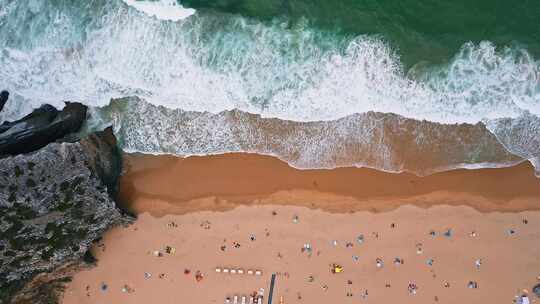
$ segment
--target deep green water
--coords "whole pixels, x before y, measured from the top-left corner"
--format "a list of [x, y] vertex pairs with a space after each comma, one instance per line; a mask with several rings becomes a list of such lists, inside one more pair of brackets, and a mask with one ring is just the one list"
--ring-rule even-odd
[[199, 9], [209, 8], [236, 14], [267, 20], [277, 17], [286, 17], [294, 23], [304, 17], [314, 26], [350, 35], [367, 34], [380, 35], [397, 49], [405, 65], [409, 66], [420, 61], [440, 62], [452, 57], [463, 44], [470, 41], [477, 42], [487, 40], [499, 46], [519, 44], [535, 56], [540, 54], [540, 1], [535, 0], [510, 1], [506, 0], [335, 0], [182, 0], [183, 5]]

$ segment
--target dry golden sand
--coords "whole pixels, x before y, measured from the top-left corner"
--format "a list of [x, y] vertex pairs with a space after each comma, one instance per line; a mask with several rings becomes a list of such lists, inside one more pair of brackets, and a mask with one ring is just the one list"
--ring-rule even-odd
[[[504, 169], [458, 170], [420, 178], [411, 174], [390, 174], [368, 169], [347, 168], [331, 170], [296, 170], [272, 157], [242, 154], [229, 154], [217, 156], [182, 158], [135, 155], [126, 157], [126, 172], [121, 182], [121, 199], [124, 206], [140, 216], [133, 225], [114, 229], [105, 235], [102, 245], [93, 248], [98, 261], [97, 267], [77, 273], [65, 292], [64, 303], [223, 303], [226, 296], [248, 294], [263, 287], [267, 292], [271, 272], [278, 274], [273, 303], [278, 303], [281, 296], [288, 303], [512, 303], [514, 296], [537, 283], [540, 266], [540, 184], [529, 164]], [[214, 273], [215, 266], [263, 269], [263, 277]], [[156, 257], [151, 253], [165, 246], [175, 247], [175, 254]], [[339, 263], [346, 269], [341, 274], [330, 274], [330, 263]], [[411, 281], [419, 287], [416, 295], [410, 295], [406, 287]], [[313, 247], [312, 257], [300, 251], [305, 243]], [[205, 276], [201, 282], [195, 282], [194, 274], [199, 269]], [[477, 281], [479, 289], [468, 289], [468, 281]], [[404, 259], [404, 265], [393, 264], [395, 256]], [[135, 291], [125, 294], [121, 289], [126, 284]], [[382, 268], [375, 267], [377, 257], [385, 261]], [[449, 227], [454, 232], [449, 238], [442, 235]], [[364, 234], [365, 242], [359, 245], [355, 238]], [[422, 243], [423, 253], [417, 255], [416, 246]], [[108, 285], [107, 291], [100, 291], [101, 282]], [[479, 269], [474, 265], [477, 259], [483, 260]], [[293, 215], [298, 215], [299, 223], [293, 223]], [[178, 223], [178, 228], [169, 227], [170, 222]], [[427, 265], [428, 258], [435, 260], [432, 266]], [[234, 241], [240, 243], [240, 248], [233, 248]], [[186, 268], [192, 270], [190, 275], [183, 274]], [[366, 289], [369, 295], [365, 299], [361, 296]], [[352, 248], [346, 248], [346, 242], [354, 243]], [[428, 233], [432, 230], [438, 234], [434, 237]], [[251, 233], [257, 237], [255, 241], [250, 240]], [[151, 278], [145, 278], [145, 272], [151, 273]], [[206, 221], [211, 229], [204, 229]], [[474, 230], [477, 237], [469, 236]]]
[[[404, 206], [390, 212], [376, 214], [365, 212], [350, 214], [334, 214], [302, 207], [265, 205], [261, 206], [241, 207], [225, 212], [200, 212], [156, 218], [146, 213], [141, 215], [133, 226], [115, 229], [106, 235], [103, 242], [106, 246], [94, 248], [99, 261], [97, 267], [77, 274], [65, 293], [64, 303], [223, 303], [226, 296], [247, 294], [260, 288], [268, 289], [270, 273], [278, 273], [274, 298], [277, 304], [281, 295], [287, 303], [511, 303], [517, 293], [534, 285], [540, 272], [540, 212], [504, 213], [483, 214], [468, 207], [437, 206], [426, 210], [410, 206]], [[214, 273], [215, 266], [238, 267], [264, 270], [263, 277]], [[153, 256], [154, 249], [163, 251], [166, 245], [176, 248], [174, 255]], [[332, 274], [329, 266], [332, 262], [344, 265], [344, 273]], [[418, 285], [418, 294], [410, 295], [407, 289], [410, 281]], [[313, 247], [311, 258], [300, 250], [306, 242]], [[202, 282], [195, 282], [193, 273], [198, 270], [205, 274]], [[479, 289], [469, 289], [467, 285], [470, 280], [478, 282]], [[393, 260], [396, 256], [404, 259], [404, 265], [394, 265]], [[121, 292], [124, 283], [134, 289], [133, 293]], [[448, 228], [452, 228], [454, 234], [449, 238], [442, 235]], [[377, 257], [385, 261], [382, 268], [375, 267]], [[422, 243], [423, 254], [416, 253], [416, 243]], [[359, 245], [355, 240], [362, 233], [366, 241]], [[99, 289], [102, 282], [108, 284], [108, 290], [104, 292]], [[482, 258], [482, 264], [478, 270], [474, 262]], [[210, 229], [204, 229], [200, 224], [210, 222]], [[168, 227], [171, 220], [178, 224], [177, 228]], [[369, 296], [364, 300], [361, 296], [367, 288]], [[144, 272], [152, 273], [152, 278], [145, 279]], [[299, 222], [295, 224], [291, 219], [298, 214]], [[185, 267], [193, 272], [189, 275], [183, 274]], [[509, 235], [506, 229], [515, 229], [515, 234]], [[233, 248], [233, 242], [240, 242], [240, 248]], [[434, 260], [433, 266], [426, 265], [429, 258]], [[438, 233], [434, 238], [429, 233], [432, 229]], [[359, 261], [353, 261], [352, 255], [359, 255]], [[355, 245], [351, 248], [346, 248], [347, 241]], [[257, 237], [255, 241], [249, 240], [252, 233]], [[471, 231], [476, 231], [476, 238], [469, 235]], [[307, 282], [309, 276], [315, 277], [313, 282]], [[333, 247], [332, 240], [338, 240], [338, 245]], [[353, 296], [347, 297], [346, 292], [351, 292]], [[225, 252], [219, 248], [226, 245]], [[161, 280], [159, 274], [166, 274]]]

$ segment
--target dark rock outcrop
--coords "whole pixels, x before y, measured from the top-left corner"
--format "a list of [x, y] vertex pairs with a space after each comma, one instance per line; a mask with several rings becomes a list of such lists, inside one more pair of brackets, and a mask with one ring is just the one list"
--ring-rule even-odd
[[[129, 218], [118, 209], [113, 198], [116, 193], [121, 167], [121, 158], [112, 129], [108, 127], [105, 131], [95, 133], [75, 143], [52, 143], [35, 152], [0, 159], [0, 303], [49, 303], [58, 290], [55, 286], [60, 286], [70, 273], [83, 265], [91, 244], [112, 226], [128, 222]], [[48, 113], [38, 115], [46, 120]]]
[[86, 118], [87, 107], [79, 103], [67, 103], [62, 112], [50, 105], [44, 105], [34, 111], [21, 119], [13, 122], [4, 122], [0, 127], [0, 155], [13, 155], [31, 152], [41, 148], [61, 138], [70, 133], [77, 132], [81, 127]]
[[1, 91], [0, 94], [0, 113], [7, 102], [9, 97], [9, 92], [7, 91]]

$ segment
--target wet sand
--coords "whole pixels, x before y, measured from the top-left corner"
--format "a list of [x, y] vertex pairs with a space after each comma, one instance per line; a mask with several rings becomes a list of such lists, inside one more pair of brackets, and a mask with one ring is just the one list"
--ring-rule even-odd
[[[270, 274], [277, 273], [274, 303], [279, 303], [280, 296], [288, 303], [509, 303], [524, 289], [531, 289], [540, 274], [540, 212], [506, 213], [483, 214], [469, 207], [438, 206], [426, 209], [409, 206], [403, 206], [393, 211], [375, 214], [367, 212], [348, 214], [333, 214], [303, 207], [266, 205], [262, 206], [243, 206], [227, 212], [200, 212], [156, 218], [144, 212], [132, 226], [115, 229], [106, 235], [103, 241], [104, 247], [95, 247], [94, 252], [99, 261], [97, 267], [78, 273], [66, 291], [63, 303], [223, 303], [226, 297], [246, 295], [263, 287], [268, 293]], [[215, 267], [224, 267], [263, 270], [263, 276], [215, 273]], [[343, 273], [331, 274], [331, 263], [338, 263], [344, 267]], [[416, 295], [409, 294], [408, 283], [414, 283], [418, 287]], [[195, 281], [194, 274], [198, 270], [205, 276], [200, 282]], [[175, 248], [174, 254], [165, 253], [165, 245]], [[468, 288], [469, 280], [478, 283], [478, 289]], [[383, 259], [383, 268], [376, 267], [376, 258]], [[393, 262], [397, 256], [405, 262], [396, 266]], [[304, 244], [309, 244], [313, 252], [302, 251]], [[152, 253], [159, 249], [164, 255], [158, 258]], [[449, 238], [443, 235], [450, 227], [453, 233]], [[358, 235], [364, 235], [364, 241], [361, 245], [357, 240]], [[108, 285], [107, 291], [100, 290], [102, 282]], [[131, 292], [122, 292], [124, 285], [128, 285]], [[422, 253], [417, 254], [417, 245], [421, 243]], [[475, 265], [477, 259], [481, 259], [480, 268]], [[177, 223], [178, 228], [170, 227], [171, 222]], [[293, 222], [294, 215], [298, 215], [298, 223]], [[184, 269], [189, 269], [192, 273], [185, 275]], [[510, 235], [507, 229], [512, 229], [516, 232]], [[239, 248], [234, 248], [234, 242], [239, 242]], [[433, 259], [432, 266], [428, 265], [428, 259]], [[145, 278], [145, 271], [152, 276]], [[436, 232], [435, 236], [430, 235], [431, 230]], [[367, 298], [362, 297], [367, 289]], [[348, 241], [353, 247], [346, 247]]]
[[[509, 168], [473, 170], [459, 170], [421, 177], [406, 173], [392, 174], [369, 169], [347, 168], [331, 170], [297, 170], [273, 157], [245, 154], [229, 154], [215, 156], [180, 158], [165, 156], [127, 155], [120, 198], [124, 206], [139, 216], [133, 226], [113, 228], [93, 250], [98, 260], [97, 266], [76, 274], [66, 290], [63, 303], [223, 303], [226, 297], [247, 295], [264, 287], [267, 293], [271, 273], [278, 274], [273, 303], [304, 303], [512, 303], [514, 297], [538, 283], [540, 262], [540, 183], [527, 163]], [[215, 273], [215, 267], [262, 269], [263, 276]], [[344, 266], [344, 273], [332, 274], [329, 267], [333, 262]], [[414, 295], [407, 290], [410, 282], [419, 287]], [[195, 280], [196, 270], [205, 276], [199, 283]], [[165, 253], [166, 245], [175, 248], [174, 254]], [[478, 289], [467, 288], [470, 281], [478, 283]], [[393, 262], [397, 256], [405, 262], [398, 265]], [[311, 254], [302, 248], [306, 243], [311, 247]], [[383, 263], [383, 267], [376, 267], [378, 257]], [[451, 228], [451, 237], [442, 235]], [[360, 235], [364, 237], [364, 243], [357, 242]], [[156, 258], [154, 250], [164, 254]], [[103, 283], [107, 285], [107, 290], [100, 290]], [[478, 267], [474, 263], [480, 259], [482, 264]], [[539, 301], [531, 295], [532, 304]]]
[[[374, 212], [389, 211], [403, 205], [411, 204], [425, 208], [436, 205], [467, 205], [481, 211], [520, 211], [540, 209], [540, 179], [536, 178], [532, 166], [527, 162], [508, 168], [469, 170], [464, 169], [445, 172], [423, 177], [408, 173], [394, 174], [366, 168], [342, 168], [330, 170], [298, 170], [274, 157], [251, 154], [229, 154], [199, 157], [180, 158], [171, 156], [138, 155], [125, 156], [125, 174], [121, 181], [120, 199], [124, 206], [136, 213], [149, 212], [154, 215], [179, 214], [202, 210], [229, 210], [238, 205], [265, 204], [296, 205], [322, 209], [331, 212], [347, 212], [367, 210]], [[154, 199], [152, 204], [148, 202], [148, 198]]]

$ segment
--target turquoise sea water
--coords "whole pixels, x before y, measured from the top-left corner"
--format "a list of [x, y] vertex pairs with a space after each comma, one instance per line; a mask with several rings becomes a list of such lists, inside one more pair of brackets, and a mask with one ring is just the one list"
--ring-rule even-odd
[[441, 1], [437, 0], [332, 0], [185, 0], [182, 4], [199, 9], [212, 9], [256, 18], [260, 20], [270, 20], [276, 17], [285, 17], [293, 23], [305, 18], [315, 27], [351, 35], [359, 35], [363, 34], [378, 35], [389, 41], [394, 48], [398, 49], [404, 64], [409, 66], [421, 61], [442, 62], [449, 60], [461, 47], [464, 43], [471, 42], [489, 41], [499, 46], [520, 45], [536, 56], [540, 53], [540, 1], [472, 0]]
[[[537, 164], [539, 155], [540, 111], [540, 1], [476, 1], [335, 1], [185, 0], [181, 3], [171, 0], [146, 1], [126, 0], [0, 0], [0, 86], [11, 91], [13, 98], [0, 118], [12, 119], [25, 113], [38, 104], [47, 102], [60, 107], [64, 100], [82, 101], [92, 107], [91, 127], [113, 124], [126, 149], [151, 153], [204, 154], [244, 150], [275, 155], [288, 160], [292, 152], [299, 159], [309, 159], [301, 167], [368, 166], [391, 171], [407, 170], [419, 173], [431, 172], [428, 167], [417, 171], [405, 157], [399, 157], [397, 143], [381, 143], [378, 134], [381, 118], [399, 127], [404, 120], [432, 122], [436, 124], [482, 124], [488, 133], [468, 133], [456, 125], [452, 144], [467, 143], [459, 149], [448, 148], [447, 160], [431, 170], [465, 167], [501, 166], [513, 163], [507, 155], [500, 154], [497, 146], [489, 147], [491, 135], [508, 152]], [[415, 127], [407, 131], [417, 147], [444, 146], [444, 136], [435, 125], [406, 123]], [[269, 119], [257, 122], [283, 129], [272, 137], [280, 143], [280, 149], [259, 143], [267, 137], [253, 137], [246, 130], [266, 127], [254, 125], [250, 113]], [[331, 149], [338, 143], [356, 142], [366, 157], [351, 157], [349, 162]], [[295, 126], [293, 132], [284, 127], [291, 121], [301, 124], [322, 121], [331, 126], [315, 134]], [[366, 116], [362, 122], [352, 118], [372, 111], [384, 113], [380, 116]], [[324, 154], [309, 143], [316, 141], [327, 145]], [[225, 112], [235, 109], [241, 114], [233, 120]], [[122, 98], [121, 108], [110, 100]], [[396, 133], [392, 126], [384, 132]], [[207, 119], [191, 119], [202, 115]]]

